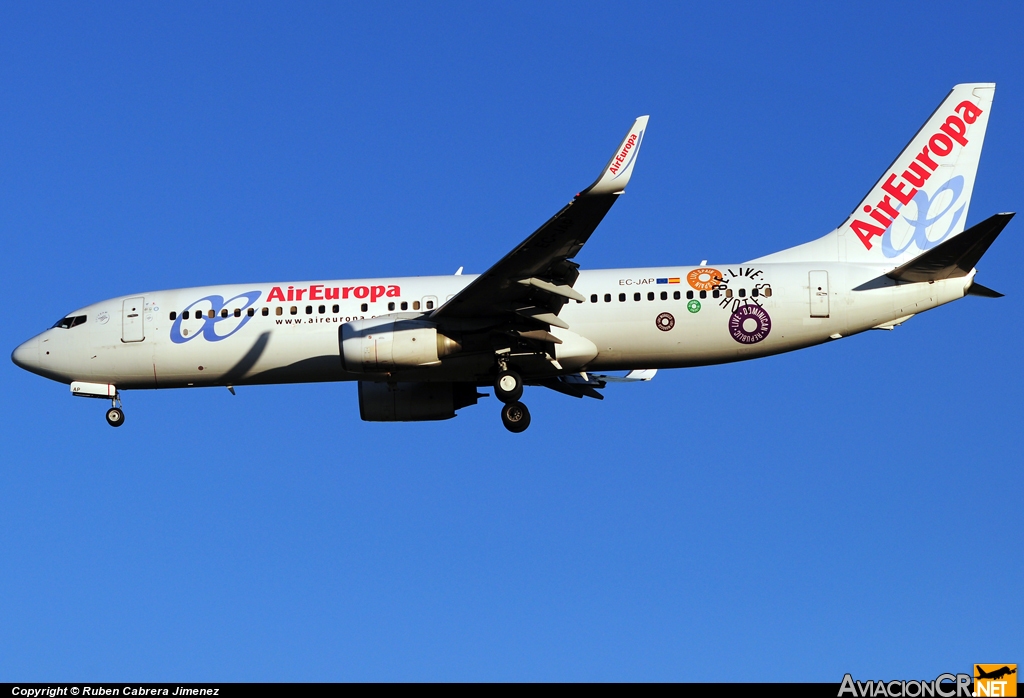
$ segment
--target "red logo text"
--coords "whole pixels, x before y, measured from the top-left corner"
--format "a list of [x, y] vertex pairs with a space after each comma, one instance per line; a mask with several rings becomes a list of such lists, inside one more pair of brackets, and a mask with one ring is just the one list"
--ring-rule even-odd
[[278, 301], [327, 300], [346, 299], [368, 299], [372, 302], [384, 297], [401, 297], [400, 287], [396, 285], [383, 285], [344, 287], [330, 287], [319, 284], [314, 284], [304, 288], [289, 286], [285, 289], [274, 286], [267, 297], [267, 302]]
[[911, 201], [939, 165], [935, 158], [940, 159], [952, 153], [954, 141], [964, 147], [969, 143], [966, 137], [967, 125], [974, 123], [983, 112], [978, 106], [969, 101], [963, 101], [954, 110], [954, 114], [949, 116], [902, 174], [889, 173], [882, 185], [885, 195], [874, 206], [864, 205], [863, 212], [869, 214], [872, 223], [855, 218], [849, 226], [869, 251], [872, 247], [871, 238], [882, 235], [900, 214], [893, 202], [904, 206]]

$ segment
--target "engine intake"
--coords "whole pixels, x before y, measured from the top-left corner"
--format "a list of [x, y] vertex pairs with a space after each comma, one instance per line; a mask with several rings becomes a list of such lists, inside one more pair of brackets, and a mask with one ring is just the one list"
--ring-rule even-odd
[[441, 358], [461, 350], [461, 343], [439, 332], [433, 324], [421, 320], [380, 317], [343, 323], [339, 331], [340, 353], [344, 370], [352, 372], [384, 372], [399, 368], [410, 368], [439, 364]]

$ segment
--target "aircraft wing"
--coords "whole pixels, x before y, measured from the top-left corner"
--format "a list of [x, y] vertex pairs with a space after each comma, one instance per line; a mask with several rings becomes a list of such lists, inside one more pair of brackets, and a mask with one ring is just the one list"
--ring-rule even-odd
[[568, 299], [584, 300], [572, 287], [578, 276], [578, 265], [570, 260], [579, 252], [626, 186], [631, 176], [646, 128], [649, 116], [640, 116], [634, 123], [597, 180], [503, 258], [450, 300], [433, 312], [430, 316], [438, 321], [455, 320], [513, 319], [517, 324], [568, 326], [556, 316]]

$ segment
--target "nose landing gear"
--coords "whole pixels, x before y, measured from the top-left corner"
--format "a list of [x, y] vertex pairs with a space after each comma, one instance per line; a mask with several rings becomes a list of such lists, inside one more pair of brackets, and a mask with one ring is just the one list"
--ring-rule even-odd
[[118, 427], [122, 425], [124, 421], [124, 415], [122, 410], [117, 407], [111, 407], [106, 413], [106, 422], [113, 427]]
[[109, 425], [113, 427], [118, 427], [122, 425], [125, 419], [121, 404], [119, 393], [115, 393], [111, 401], [113, 406], [106, 411], [106, 420]]

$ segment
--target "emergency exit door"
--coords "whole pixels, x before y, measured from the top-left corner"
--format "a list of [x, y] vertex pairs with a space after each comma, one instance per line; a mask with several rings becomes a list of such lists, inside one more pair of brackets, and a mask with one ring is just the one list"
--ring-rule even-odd
[[828, 276], [827, 271], [810, 271], [809, 276], [810, 306], [810, 317], [825, 318], [829, 317], [829, 299]]
[[144, 297], [135, 297], [123, 301], [122, 316], [122, 341], [126, 343], [143, 341], [145, 337], [144, 328]]

